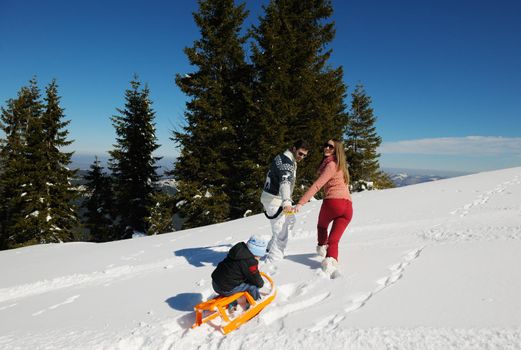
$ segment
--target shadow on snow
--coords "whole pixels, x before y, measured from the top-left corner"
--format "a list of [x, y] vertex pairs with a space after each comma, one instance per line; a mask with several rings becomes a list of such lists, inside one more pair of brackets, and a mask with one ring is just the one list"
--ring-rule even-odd
[[202, 301], [203, 297], [201, 293], [181, 293], [177, 295], [169, 298], [165, 302], [173, 309], [181, 311], [194, 311], [194, 306], [198, 304]]
[[174, 255], [184, 257], [188, 263], [196, 267], [203, 267], [209, 264], [215, 266], [226, 257], [228, 251], [231, 247], [231, 245], [223, 245], [203, 247], [191, 248], [182, 249], [174, 252]]
[[320, 262], [316, 260], [317, 256], [318, 255], [309, 253], [307, 254], [298, 254], [285, 256], [285, 258], [291, 261], [308, 266], [312, 269], [316, 269], [320, 268], [321, 264]]

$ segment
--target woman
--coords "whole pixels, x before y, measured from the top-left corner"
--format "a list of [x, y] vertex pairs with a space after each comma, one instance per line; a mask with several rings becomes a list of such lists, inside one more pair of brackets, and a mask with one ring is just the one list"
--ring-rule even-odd
[[[319, 178], [314, 182], [295, 207], [293, 211], [298, 212], [304, 204], [308, 202], [322, 187], [324, 187], [325, 195], [321, 208], [318, 220], [317, 229], [318, 242], [317, 249], [317, 254], [326, 258], [322, 263], [322, 269], [326, 271], [335, 269], [338, 261], [338, 244], [352, 217], [352, 200], [349, 191], [349, 176], [343, 143], [338, 140], [329, 140], [324, 146], [324, 158], [318, 170], [319, 174]], [[333, 222], [329, 236], [327, 230], [330, 222]]]

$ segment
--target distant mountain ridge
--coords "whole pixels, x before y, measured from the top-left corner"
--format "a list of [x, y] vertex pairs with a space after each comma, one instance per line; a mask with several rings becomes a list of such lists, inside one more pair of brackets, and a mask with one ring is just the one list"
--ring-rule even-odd
[[391, 179], [396, 187], [400, 187], [439, 180], [444, 179], [466, 175], [471, 174], [467, 172], [441, 171], [434, 170], [412, 169], [390, 168], [384, 168], [383, 170], [390, 175]]
[[[463, 172], [436, 170], [420, 169], [392, 168], [383, 168], [383, 170], [390, 175], [391, 179], [396, 187], [401, 187], [421, 183], [444, 179], [471, 174], [471, 172]], [[80, 169], [76, 183], [83, 184], [84, 180], [83, 179], [94, 160], [94, 155], [87, 155], [79, 154], [73, 156], [73, 160], [72, 167]], [[165, 171], [170, 171], [173, 167], [175, 161], [175, 157], [164, 157], [157, 163], [160, 167], [159, 174], [164, 174]], [[107, 168], [108, 156], [105, 154], [98, 156], [102, 166], [106, 169], [104, 170], [108, 172]], [[168, 187], [168, 184], [162, 184], [161, 187]], [[171, 177], [164, 177], [165, 179]]]

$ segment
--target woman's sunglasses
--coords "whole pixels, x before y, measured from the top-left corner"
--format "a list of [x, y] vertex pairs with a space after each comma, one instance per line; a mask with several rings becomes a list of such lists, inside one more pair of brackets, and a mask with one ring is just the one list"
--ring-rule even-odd
[[327, 148], [331, 150], [334, 150], [335, 146], [331, 144], [327, 143], [325, 143], [324, 146], [324, 148]]

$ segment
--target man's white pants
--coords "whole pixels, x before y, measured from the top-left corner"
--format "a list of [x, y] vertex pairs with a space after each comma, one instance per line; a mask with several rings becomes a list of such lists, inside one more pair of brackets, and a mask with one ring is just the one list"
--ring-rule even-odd
[[[282, 212], [278, 217], [270, 220], [272, 231], [272, 237], [267, 247], [268, 253], [266, 257], [266, 262], [271, 262], [283, 259], [284, 257], [284, 251], [287, 245], [289, 236], [292, 233], [295, 222], [296, 222], [295, 215], [286, 215]], [[280, 207], [279, 203], [267, 204], [263, 203], [266, 212], [269, 216], [273, 216], [277, 212]]]

